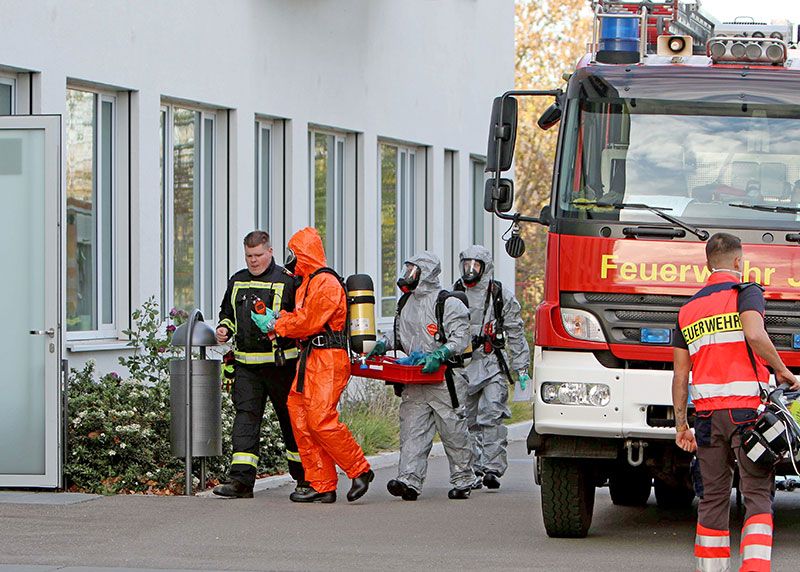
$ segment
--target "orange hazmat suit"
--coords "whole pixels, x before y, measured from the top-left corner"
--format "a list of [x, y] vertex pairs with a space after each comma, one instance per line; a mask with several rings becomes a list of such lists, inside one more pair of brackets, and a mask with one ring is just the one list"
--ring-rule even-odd
[[[340, 422], [337, 409], [339, 399], [350, 378], [350, 363], [346, 348], [321, 348], [312, 344], [303, 351], [308, 352], [304, 364], [301, 362], [288, 398], [288, 408], [306, 478], [317, 492], [323, 493], [337, 490], [336, 464], [342, 468], [349, 478], [353, 479], [369, 470], [370, 466], [358, 444], [345, 424]], [[280, 337], [304, 340], [307, 345], [317, 336], [326, 334], [326, 325], [332, 333], [345, 331], [347, 314], [346, 295], [340, 282], [331, 274], [322, 272], [310, 279], [312, 273], [327, 265], [322, 242], [315, 228], [305, 227], [290, 237], [288, 245], [297, 258], [295, 273], [304, 278], [296, 293], [296, 307], [293, 312], [284, 314], [275, 322], [275, 331]], [[303, 381], [298, 389], [298, 377]]]

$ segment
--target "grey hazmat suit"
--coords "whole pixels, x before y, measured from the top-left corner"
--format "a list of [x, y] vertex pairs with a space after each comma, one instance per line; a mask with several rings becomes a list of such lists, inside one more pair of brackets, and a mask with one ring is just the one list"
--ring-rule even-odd
[[[491, 473], [499, 477], [507, 470], [507, 430], [502, 420], [511, 416], [507, 405], [509, 380], [503, 372], [494, 352], [486, 353], [483, 343], [479, 347], [473, 347], [472, 359], [464, 371], [467, 378], [467, 392], [466, 407], [473, 454], [473, 468], [477, 474]], [[493, 264], [491, 252], [482, 245], [472, 245], [460, 253], [460, 260], [472, 259], [483, 262], [484, 270], [477, 284], [464, 288], [470, 307], [470, 332], [473, 337], [482, 335], [487, 323], [495, 329], [494, 302], [490, 299], [487, 306], [487, 294], [493, 275]], [[504, 286], [502, 290], [506, 362], [510, 372], [528, 371], [530, 363], [530, 349], [524, 334], [524, 324], [521, 314], [521, 307], [513, 292]], [[458, 282], [455, 287], [461, 289]]]
[[[446, 384], [409, 384], [404, 386], [400, 408], [400, 455], [397, 479], [419, 494], [426, 476], [428, 456], [432, 447], [434, 435], [438, 431], [449, 462], [451, 482], [455, 489], [469, 489], [476, 480], [471, 464], [471, 451], [468, 428], [464, 409], [465, 387], [463, 379], [454, 375], [460, 406], [454, 410]], [[432, 337], [436, 330], [435, 306], [441, 287], [439, 277], [441, 270], [440, 261], [435, 254], [424, 251], [405, 261], [420, 267], [419, 283], [411, 293], [397, 320], [397, 332], [402, 350], [409, 354], [415, 351], [428, 353], [442, 346]], [[446, 338], [446, 345], [452, 355], [460, 355], [467, 347], [470, 339], [468, 310], [459, 299], [449, 298], [445, 300], [442, 324]], [[397, 347], [395, 340], [389, 340], [389, 346]]]

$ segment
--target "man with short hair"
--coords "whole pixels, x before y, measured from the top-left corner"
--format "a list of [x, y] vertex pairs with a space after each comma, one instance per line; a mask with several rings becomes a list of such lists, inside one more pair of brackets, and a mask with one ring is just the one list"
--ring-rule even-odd
[[[798, 381], [783, 363], [764, 327], [765, 303], [761, 286], [754, 283], [742, 283], [743, 252], [739, 238], [728, 233], [717, 233], [710, 237], [706, 246], [707, 265], [711, 273], [706, 285], [680, 308], [675, 336], [674, 371], [672, 390], [676, 429], [676, 444], [685, 451], [695, 452], [699, 463], [703, 493], [699, 505], [695, 546], [696, 570], [703, 572], [730, 570], [729, 513], [734, 460], [738, 465], [740, 478], [739, 487], [744, 496], [746, 512], [741, 542], [742, 571], [769, 570], [773, 531], [772, 506], [774, 471], [772, 467], [759, 465], [748, 458], [741, 446], [741, 430], [756, 420], [761, 402], [760, 391], [769, 381], [768, 365], [773, 369], [777, 382], [790, 384], [793, 389], [800, 388]], [[687, 422], [687, 406], [690, 371], [692, 375], [692, 398], [697, 412], [693, 434]]]
[[244, 237], [245, 258], [247, 267], [234, 274], [229, 280], [227, 290], [221, 304], [216, 336], [219, 343], [224, 343], [233, 337], [235, 364], [235, 381], [233, 385], [233, 401], [236, 412], [232, 433], [233, 453], [229, 475], [230, 483], [217, 486], [213, 491], [217, 495], [230, 498], [252, 498], [260, 450], [260, 431], [267, 398], [271, 401], [280, 425], [291, 475], [297, 482], [297, 490], [304, 491], [307, 486], [287, 407], [287, 400], [295, 372], [298, 353], [294, 340], [266, 335], [261, 328], [261, 323], [281, 311], [293, 311], [295, 304], [295, 280], [291, 273], [275, 263], [269, 233], [256, 229]]

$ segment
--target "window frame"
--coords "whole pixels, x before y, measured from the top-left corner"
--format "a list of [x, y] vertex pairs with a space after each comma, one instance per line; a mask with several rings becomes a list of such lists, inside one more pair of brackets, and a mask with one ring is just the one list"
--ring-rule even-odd
[[[346, 249], [347, 238], [345, 230], [348, 220], [346, 205], [346, 192], [349, 184], [348, 169], [348, 132], [323, 128], [311, 125], [308, 130], [309, 226], [316, 227], [315, 176], [315, 152], [316, 136], [320, 135], [332, 138], [334, 151], [332, 160], [333, 170], [333, 194], [326, 193], [326, 236], [324, 242], [326, 258], [329, 266], [344, 274], [347, 263]], [[331, 228], [329, 222], [334, 222], [333, 231], [333, 246], [332, 253], [329, 245]]]
[[[163, 120], [163, 132], [160, 138], [161, 151], [163, 155], [162, 190], [161, 231], [161, 313], [164, 318], [175, 305], [174, 280], [175, 265], [174, 248], [175, 217], [174, 122], [175, 108], [187, 110], [197, 114], [194, 120], [198, 130], [194, 137], [200, 139], [195, 158], [201, 161], [199, 166], [195, 165], [194, 169], [198, 174], [198, 179], [193, 186], [200, 189], [198, 204], [199, 212], [193, 213], [194, 226], [201, 232], [194, 239], [200, 246], [200, 252], [195, 254], [195, 260], [199, 261], [199, 267], [194, 268], [193, 286], [195, 299], [194, 307], [199, 308], [209, 320], [214, 316], [216, 281], [215, 269], [219, 264], [215, 242], [218, 189], [218, 168], [217, 147], [220, 136], [218, 114], [222, 111], [180, 101], [162, 100], [159, 115], [159, 124]], [[206, 125], [210, 119], [213, 131], [210, 143], [206, 139]], [[210, 188], [206, 187], [209, 177], [207, 173], [207, 160], [211, 163]]]
[[[275, 131], [275, 126], [272, 120], [256, 118], [255, 123], [254, 154], [254, 196], [255, 212], [254, 220], [255, 228], [267, 231], [273, 237], [273, 229], [275, 201], [273, 195], [275, 187], [274, 159]], [[267, 163], [267, 189], [264, 188], [264, 179], [262, 171], [265, 162], [263, 139], [264, 132], [266, 132], [269, 143], [266, 159]]]
[[10, 91], [11, 95], [10, 104], [10, 111], [9, 115], [17, 115], [17, 78], [9, 75], [0, 74], [0, 84], [10, 86], [11, 90]]
[[[485, 171], [487, 160], [485, 156], [477, 155], [470, 155], [470, 185], [471, 213], [470, 232], [471, 244], [480, 244], [491, 250], [494, 256], [495, 218], [483, 208], [483, 200], [485, 189], [485, 183], [488, 177]], [[481, 237], [477, 235], [476, 221], [479, 217], [481, 221]], [[478, 178], [477, 173], [482, 173], [482, 177]]]
[[[119, 115], [122, 111], [120, 103], [120, 93], [68, 82], [64, 91], [78, 91], [91, 94], [93, 98], [93, 113], [94, 117], [93, 134], [92, 183], [93, 209], [96, 220], [93, 231], [95, 244], [93, 250], [94, 309], [97, 313], [97, 328], [88, 330], [66, 331], [68, 341], [107, 339], [115, 339], [119, 337], [121, 328], [125, 325], [118, 318], [124, 314], [123, 302], [119, 286], [122, 281], [120, 259], [126, 255], [121, 254], [119, 221], [121, 216], [118, 203], [121, 202], [119, 178], [123, 159], [119, 151], [122, 147], [120, 140]], [[103, 107], [106, 103], [111, 104], [111, 128], [109, 136], [111, 157], [110, 161], [111, 167], [110, 188], [106, 191], [111, 203], [106, 210], [103, 190], [100, 187], [105, 176], [102, 157]], [[106, 251], [111, 255], [109, 283], [111, 320], [104, 322], [105, 289], [103, 284], [104, 276], [102, 272], [103, 261]], [[102, 231], [109, 232], [111, 244], [106, 250]], [[108, 229], [101, 229], [109, 215]]]
[[[424, 178], [428, 175], [425, 171], [425, 162], [418, 159], [425, 154], [426, 150], [423, 146], [383, 139], [379, 139], [377, 157], [377, 187], [378, 191], [377, 214], [379, 243], [378, 264], [378, 304], [377, 319], [384, 322], [394, 316], [394, 312], [383, 314], [384, 302], [391, 298], [383, 295], [383, 268], [384, 264], [382, 216], [383, 198], [382, 147], [386, 146], [395, 148], [397, 174], [395, 183], [396, 209], [396, 229], [397, 227], [395, 266], [397, 276], [404, 260], [414, 255], [419, 242], [417, 221], [422, 215], [418, 216], [417, 209], [426, 207], [419, 194], [424, 185]], [[391, 299], [396, 300], [396, 291]]]

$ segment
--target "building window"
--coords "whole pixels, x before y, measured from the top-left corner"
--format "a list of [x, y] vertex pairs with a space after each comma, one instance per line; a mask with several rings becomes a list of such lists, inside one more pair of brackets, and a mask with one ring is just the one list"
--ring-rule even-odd
[[67, 207], [66, 211], [67, 267], [67, 330], [71, 332], [92, 332], [115, 331], [114, 292], [115, 239], [114, 234], [115, 165], [116, 97], [77, 89], [67, 89], [66, 146]]
[[396, 291], [396, 281], [401, 264], [415, 253], [415, 200], [417, 175], [416, 170], [416, 149], [387, 143], [379, 143], [380, 174], [380, 214], [381, 250], [380, 254], [381, 290], [381, 317], [391, 317], [395, 313]]
[[345, 218], [344, 214], [345, 164], [345, 135], [318, 131], [309, 131], [309, 146], [311, 223], [317, 230], [322, 238], [329, 266], [340, 271], [344, 269], [344, 236]]
[[213, 281], [214, 275], [214, 194], [215, 164], [215, 115], [209, 112], [165, 104], [160, 114], [161, 153], [162, 225], [162, 313], [174, 307], [188, 311], [199, 307], [206, 317], [214, 315]]
[[13, 79], [8, 77], [0, 76], [0, 115], [12, 115], [16, 113], [15, 99], [16, 81]]
[[272, 234], [272, 176], [273, 172], [272, 159], [272, 123], [265, 120], [256, 120], [255, 125], [255, 193], [255, 228], [266, 230]]
[[455, 211], [455, 207], [458, 203], [458, 152], [451, 150], [444, 150], [444, 157], [444, 230], [445, 260], [443, 260], [443, 275], [448, 283], [453, 283], [459, 275], [457, 268], [458, 264], [458, 253], [456, 249], [458, 242], [457, 234], [459, 218]]
[[478, 244], [486, 246], [491, 249], [491, 241], [493, 221], [489, 217], [484, 208], [484, 192], [486, 177], [485, 171], [486, 165], [486, 161], [481, 158], [473, 158], [471, 162], [472, 200], [472, 238], [473, 244]]

